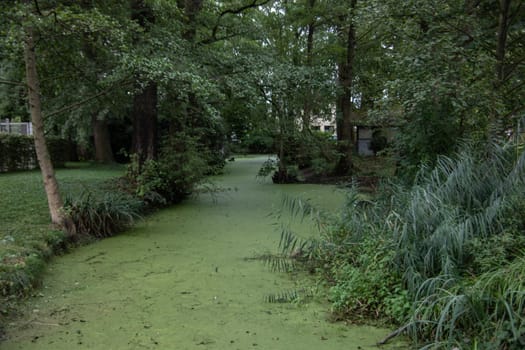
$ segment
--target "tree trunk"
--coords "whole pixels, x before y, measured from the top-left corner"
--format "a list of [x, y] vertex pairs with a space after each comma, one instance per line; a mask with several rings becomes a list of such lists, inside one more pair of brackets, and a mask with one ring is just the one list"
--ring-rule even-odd
[[[150, 81], [134, 96], [131, 115], [133, 121], [132, 152], [137, 154], [139, 163], [140, 164], [147, 160], [156, 159], [158, 148], [157, 125], [157, 82]], [[149, 26], [155, 22], [155, 17], [153, 12], [149, 5], [143, 0], [132, 0], [132, 20], [137, 21], [142, 28], [147, 31]], [[139, 44], [137, 39], [135, 44]]]
[[278, 119], [279, 130], [278, 141], [278, 159], [279, 157], [278, 167], [275, 173], [273, 174], [272, 179], [274, 183], [282, 184], [285, 183], [295, 182], [295, 179], [291, 178], [288, 172], [287, 157], [285, 146], [286, 141], [287, 137], [287, 131], [289, 130], [289, 126], [287, 122], [287, 118], [285, 110], [287, 108], [280, 108], [279, 103], [272, 100], [272, 114], [275, 116], [273, 117]]
[[186, 18], [185, 23], [187, 27], [186, 28], [183, 34], [183, 38], [189, 42], [193, 44], [196, 34], [196, 24], [195, 20], [201, 9], [202, 8], [203, 0], [179, 0], [177, 1], [179, 9], [183, 10]]
[[[337, 105], [337, 135], [340, 146], [341, 157], [336, 168], [336, 173], [340, 175], [349, 174], [353, 168], [352, 157], [355, 141], [353, 129], [352, 96], [355, 53], [356, 40], [355, 27], [352, 18], [347, 19], [348, 25], [347, 33], [341, 28], [339, 34], [342, 40], [346, 45], [346, 54], [344, 58], [338, 62], [338, 82], [341, 88], [341, 92], [338, 98]], [[351, 0], [351, 7], [353, 11], [356, 7], [357, 0]]]
[[499, 0], [498, 34], [497, 46], [496, 51], [496, 72], [497, 80], [496, 85], [500, 84], [504, 81], [505, 77], [505, 63], [506, 45], [508, 34], [509, 16], [511, 0]]
[[[104, 163], [114, 163], [115, 160], [111, 146], [109, 129], [106, 119], [99, 119], [97, 115], [99, 113], [93, 113], [91, 123], [94, 141], [95, 155], [95, 160]], [[83, 51], [87, 58], [97, 66], [104, 66], [104, 63], [99, 56], [96, 46], [93, 44], [97, 40], [92, 38], [92, 34], [84, 33], [82, 39], [83, 47]], [[90, 0], [81, 0], [80, 3], [83, 8], [87, 10], [92, 10], [94, 6], [93, 2]], [[98, 73], [98, 79], [105, 74]]]
[[[506, 70], [505, 59], [506, 53], [509, 24], [510, 8], [511, 0], [498, 0], [499, 9], [498, 20], [497, 39], [495, 57], [496, 57], [495, 72], [495, 78], [493, 84], [494, 89], [496, 92], [496, 96], [504, 83], [506, 76]], [[495, 136], [499, 137], [504, 134], [505, 126], [499, 111], [494, 109], [491, 114], [491, 120], [490, 122], [491, 126], [488, 131], [488, 137], [492, 138]]]
[[109, 129], [107, 123], [106, 119], [99, 119], [95, 113], [92, 118], [92, 126], [94, 141], [95, 155], [95, 159], [97, 162], [108, 163], [114, 163], [115, 161], [113, 153], [111, 146]]
[[[202, 127], [202, 108], [195, 92], [189, 86], [187, 97], [182, 99], [188, 102], [183, 104], [178, 108], [183, 111], [183, 120], [177, 126], [175, 125], [176, 121], [172, 121], [169, 129], [174, 129], [179, 132], [184, 132], [185, 128], [194, 131]], [[182, 32], [182, 37], [190, 46], [194, 46], [197, 33], [197, 17], [202, 8], [203, 0], [177, 0], [177, 5], [184, 14], [184, 18], [183, 22], [185, 26]], [[206, 139], [200, 139], [204, 143], [208, 143], [211, 141]]]
[[156, 159], [158, 149], [157, 140], [157, 84], [154, 82], [149, 82], [149, 84], [140, 92], [135, 95], [133, 101], [132, 117], [133, 123], [132, 148], [132, 152], [138, 155], [140, 165], [146, 160]]
[[36, 59], [33, 28], [28, 26], [25, 30], [26, 38], [24, 45], [24, 54], [28, 94], [28, 100], [33, 128], [33, 134], [36, 153], [43, 179], [44, 187], [46, 194], [52, 222], [60, 228], [65, 228], [66, 219], [63, 210], [63, 204], [51, 159], [46, 143], [40, 97], [40, 90]]
[[[311, 101], [313, 97], [312, 91], [310, 87], [307, 87], [303, 107], [302, 124], [303, 122], [303, 131], [310, 132], [310, 127], [312, 115], [312, 106]], [[307, 39], [306, 62], [306, 66], [311, 68], [312, 64], [313, 48], [315, 28], [315, 20], [313, 15], [311, 20], [307, 27]], [[309, 0], [308, 4], [310, 12], [311, 10], [312, 12], [315, 5], [315, 0]]]

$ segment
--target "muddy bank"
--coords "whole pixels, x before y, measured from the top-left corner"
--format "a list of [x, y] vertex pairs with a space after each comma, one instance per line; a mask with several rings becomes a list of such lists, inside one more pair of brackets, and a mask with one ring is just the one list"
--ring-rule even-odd
[[24, 316], [8, 327], [8, 340], [0, 344], [1, 349], [271, 349], [374, 349], [375, 343], [387, 334], [388, 330], [366, 327], [353, 327], [325, 322], [327, 305], [312, 303], [302, 305], [266, 303], [267, 294], [296, 288], [288, 275], [269, 272], [261, 263], [247, 258], [275, 249], [279, 236], [273, 228], [274, 219], [267, 215], [279, 201], [283, 192], [293, 195], [301, 195], [330, 208], [336, 208], [342, 199], [330, 186], [308, 185], [280, 186], [257, 181], [255, 175], [263, 158], [245, 158], [228, 165], [226, 173], [216, 181], [233, 190], [215, 199], [205, 195], [155, 214], [127, 233], [80, 248], [71, 254], [55, 259], [48, 267], [42, 289], [28, 302]]

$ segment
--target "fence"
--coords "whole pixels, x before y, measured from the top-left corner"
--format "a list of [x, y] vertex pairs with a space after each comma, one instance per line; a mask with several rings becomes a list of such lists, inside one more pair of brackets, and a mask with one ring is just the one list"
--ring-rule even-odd
[[31, 135], [33, 134], [32, 125], [31, 123], [26, 123], [28, 122], [22, 123], [12, 123], [9, 119], [5, 119], [5, 121], [1, 122], [0, 123], [0, 133], [16, 134], [25, 135]]

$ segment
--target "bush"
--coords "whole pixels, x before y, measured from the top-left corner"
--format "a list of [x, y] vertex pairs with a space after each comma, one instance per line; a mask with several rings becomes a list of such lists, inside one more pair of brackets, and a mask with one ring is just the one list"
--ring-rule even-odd
[[52, 136], [50, 137], [46, 137], [46, 141], [53, 165], [57, 168], [64, 167], [66, 162], [70, 161], [74, 161], [76, 158], [76, 148], [75, 144], [71, 141], [67, 140], [57, 137]]
[[332, 303], [332, 312], [335, 319], [370, 320], [370, 319], [388, 321], [399, 323], [405, 322], [409, 317], [411, 309], [408, 293], [404, 290], [401, 275], [392, 264], [395, 253], [393, 240], [386, 234], [382, 224], [384, 208], [362, 198], [355, 186], [349, 190], [344, 209], [337, 216], [321, 211], [302, 200], [285, 198], [279, 216], [282, 210], [288, 211], [295, 218], [312, 220], [312, 225], [319, 228], [321, 239], [302, 240], [285, 228], [281, 236], [281, 256], [293, 257], [294, 261], [299, 261], [311, 271], [317, 271], [329, 286], [329, 298]]
[[[351, 318], [385, 316], [396, 322], [405, 323], [395, 334], [407, 331], [414, 341], [428, 349], [474, 348], [481, 349], [523, 349], [525, 345], [525, 217], [525, 152], [516, 158], [515, 147], [491, 145], [483, 149], [476, 149], [468, 145], [453, 158], [439, 157], [433, 170], [422, 170], [410, 188], [395, 184], [383, 189], [382, 195], [373, 202], [360, 200], [355, 190], [350, 193], [348, 202], [341, 214], [318, 223], [322, 238], [300, 254], [322, 274], [330, 285], [334, 311], [339, 318], [347, 317]], [[301, 209], [307, 216], [318, 218], [308, 206], [295, 203], [287, 206], [292, 212]]]
[[142, 206], [142, 202], [124, 193], [112, 192], [107, 192], [100, 197], [95, 195], [91, 192], [83, 192], [77, 199], [67, 198], [64, 205], [65, 210], [72, 222], [73, 227], [71, 228], [76, 234], [87, 235], [97, 238], [103, 238], [112, 236], [130, 227], [136, 219], [140, 218], [140, 214]]
[[397, 135], [395, 140], [394, 145], [399, 157], [399, 169], [398, 174], [409, 182], [414, 178], [417, 173], [420, 166], [425, 165], [431, 167], [435, 166], [439, 156], [451, 156], [458, 147], [458, 141], [462, 136], [463, 129], [461, 126], [461, 122], [454, 113], [450, 99], [433, 99], [422, 102], [413, 108], [410, 113], [406, 115], [406, 123], [400, 126], [400, 131]]
[[209, 171], [208, 160], [205, 151], [199, 151], [195, 140], [183, 134], [177, 134], [166, 139], [161, 149], [158, 160], [147, 160], [143, 164], [139, 164], [137, 157], [132, 157], [132, 161], [127, 171], [126, 178], [130, 191], [137, 196], [147, 204], [154, 206], [161, 206], [166, 204], [179, 202], [189, 195], [197, 184], [203, 179], [205, 174]]
[[520, 197], [525, 189], [524, 181], [525, 171], [523, 158], [516, 161], [513, 148], [496, 146], [480, 152], [466, 146], [455, 158], [440, 158], [436, 167], [431, 171], [424, 171], [419, 174], [416, 184], [408, 191], [398, 190], [394, 198], [397, 218], [393, 232], [400, 249], [396, 259], [405, 276], [410, 289], [414, 292], [425, 279], [441, 275], [458, 275], [469, 269], [472, 259], [466, 245], [473, 240], [483, 240], [490, 241], [491, 237], [503, 234], [505, 230], [511, 229], [508, 218], [517, 215], [514, 198]]
[[383, 150], [387, 147], [388, 142], [386, 137], [383, 135], [381, 130], [374, 130], [372, 134], [372, 138], [370, 144], [370, 148], [374, 153], [374, 155], [377, 155], [377, 153]]
[[394, 252], [391, 247], [387, 246], [384, 241], [372, 239], [366, 239], [351, 249], [352, 253], [348, 250], [345, 255], [351, 255], [355, 258], [338, 265], [335, 261], [330, 262], [334, 285], [330, 288], [330, 292], [333, 312], [341, 318], [347, 318], [350, 314], [352, 318], [364, 317], [370, 319], [389, 319], [397, 323], [405, 322], [411, 308], [406, 293], [402, 293], [402, 285], [400, 276], [390, 267]]
[[36, 155], [34, 149], [34, 145], [33, 138], [28, 136], [9, 134], [0, 133], [0, 172], [5, 172], [12, 171], [33, 169], [37, 166], [36, 161]]
[[243, 139], [240, 145], [245, 151], [245, 152], [257, 154], [271, 154], [275, 152], [274, 147], [274, 137], [269, 131], [263, 130], [255, 130], [250, 134], [246, 135]]
[[[331, 134], [320, 132], [315, 132], [308, 133], [300, 133], [296, 132], [286, 135], [283, 144], [283, 151], [281, 155], [278, 149], [273, 151], [283, 158], [272, 164], [274, 172], [272, 178], [275, 183], [292, 183], [296, 182], [307, 181], [314, 177], [324, 176], [333, 173], [338, 155], [335, 142], [331, 138]], [[269, 175], [269, 163], [265, 163], [259, 173], [260, 177], [264, 174]]]
[[[0, 172], [7, 172], [23, 170], [29, 170], [37, 168], [38, 166], [34, 145], [34, 141], [32, 136], [0, 133]], [[70, 161], [74, 159], [74, 145], [69, 141], [55, 137], [48, 137], [46, 140], [51, 159], [55, 167], [63, 167], [66, 161]]]

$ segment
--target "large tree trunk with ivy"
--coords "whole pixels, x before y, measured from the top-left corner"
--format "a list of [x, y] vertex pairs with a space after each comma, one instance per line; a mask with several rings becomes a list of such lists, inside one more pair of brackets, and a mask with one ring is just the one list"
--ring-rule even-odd
[[[337, 101], [337, 136], [340, 146], [339, 150], [341, 155], [335, 170], [338, 175], [345, 175], [350, 173], [353, 167], [352, 156], [355, 141], [353, 129], [352, 96], [355, 54], [356, 38], [355, 28], [352, 17], [342, 21], [346, 25], [346, 29], [342, 23], [338, 33], [342, 43], [345, 43], [345, 55], [338, 63], [338, 81], [341, 91]], [[353, 11], [356, 6], [357, 0], [351, 0], [351, 7]]]
[[60, 228], [64, 228], [66, 223], [66, 218], [63, 209], [63, 204], [50, 155], [46, 143], [40, 96], [39, 78], [38, 77], [33, 28], [27, 26], [26, 30], [26, 39], [24, 45], [24, 53], [28, 94], [28, 100], [31, 118], [33, 126], [33, 134], [36, 153], [38, 162], [42, 175], [52, 222]]

